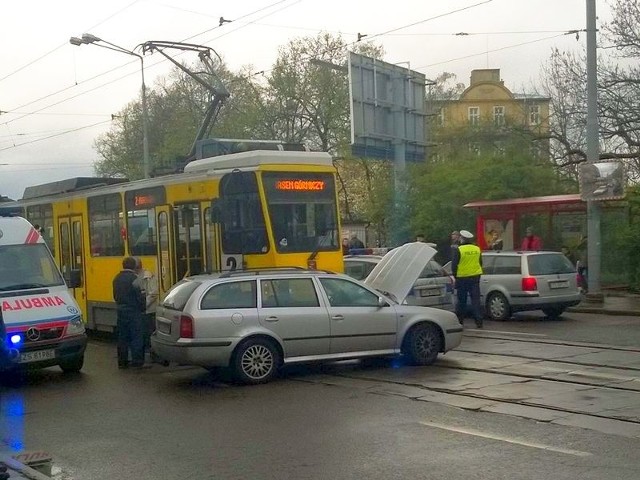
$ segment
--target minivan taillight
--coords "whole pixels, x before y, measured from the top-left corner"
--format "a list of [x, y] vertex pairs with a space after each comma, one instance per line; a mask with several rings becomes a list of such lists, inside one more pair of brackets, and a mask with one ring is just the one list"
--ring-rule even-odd
[[191, 316], [182, 314], [180, 317], [180, 328], [179, 330], [180, 334], [180, 338], [194, 338], [193, 318]]
[[523, 277], [522, 280], [522, 291], [536, 291], [537, 289], [537, 282], [535, 278], [533, 277]]

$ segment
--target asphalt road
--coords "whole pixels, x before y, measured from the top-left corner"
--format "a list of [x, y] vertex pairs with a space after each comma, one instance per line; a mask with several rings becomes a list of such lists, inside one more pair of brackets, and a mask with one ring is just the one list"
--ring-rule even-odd
[[[156, 366], [139, 372], [116, 370], [115, 344], [92, 338], [83, 374], [67, 376], [54, 368], [29, 374], [25, 379], [0, 387], [0, 438], [8, 450], [45, 450], [53, 455], [57, 479], [133, 478], [138, 479], [391, 479], [395, 478], [488, 479], [640, 479], [640, 434], [626, 403], [637, 404], [640, 366], [634, 366], [638, 356], [633, 339], [640, 338], [640, 318], [608, 317], [568, 313], [563, 321], [551, 322], [528, 316], [497, 324], [488, 322], [483, 333], [470, 328], [460, 350], [447, 355], [433, 367], [415, 368], [396, 361], [290, 368], [274, 383], [253, 387], [238, 387], [197, 368]], [[620, 350], [583, 346], [579, 342], [627, 346]], [[611, 365], [595, 367], [597, 356], [608, 355]]]

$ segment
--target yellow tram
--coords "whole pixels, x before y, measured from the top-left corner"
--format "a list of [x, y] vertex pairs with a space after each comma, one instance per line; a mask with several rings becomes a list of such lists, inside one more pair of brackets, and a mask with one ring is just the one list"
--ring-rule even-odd
[[293, 266], [343, 271], [334, 165], [329, 154], [321, 152], [256, 150], [202, 159], [189, 163], [181, 173], [137, 181], [109, 178], [78, 178], [26, 188], [23, 199], [6, 206], [20, 211], [33, 224], [38, 225], [66, 279], [75, 278], [73, 293], [84, 314], [89, 329], [112, 330], [116, 324], [115, 304], [112, 295], [112, 279], [121, 270], [123, 257], [131, 255], [141, 258], [144, 268], [156, 273], [161, 294], [185, 276], [230, 269]]

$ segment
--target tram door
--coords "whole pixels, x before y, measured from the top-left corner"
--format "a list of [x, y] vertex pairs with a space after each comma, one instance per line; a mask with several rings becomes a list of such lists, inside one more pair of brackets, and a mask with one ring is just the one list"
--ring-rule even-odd
[[59, 243], [60, 253], [60, 265], [65, 281], [70, 284], [72, 271], [78, 271], [80, 279], [80, 284], [78, 287], [71, 289], [76, 300], [80, 306], [83, 312], [87, 313], [87, 308], [85, 291], [86, 283], [86, 273], [84, 267], [84, 246], [82, 241], [83, 221], [81, 216], [70, 216], [58, 218], [58, 231], [60, 239]]
[[177, 279], [181, 279], [187, 276], [196, 275], [205, 272], [205, 265], [203, 252], [205, 235], [203, 233], [199, 203], [189, 203], [174, 206], [174, 212], [175, 220], [174, 224], [175, 238]]
[[157, 231], [157, 247], [158, 269], [157, 276], [160, 296], [166, 293], [176, 281], [175, 268], [175, 260], [174, 247], [171, 234], [173, 222], [172, 215], [173, 217], [172, 207], [168, 205], [155, 207]]

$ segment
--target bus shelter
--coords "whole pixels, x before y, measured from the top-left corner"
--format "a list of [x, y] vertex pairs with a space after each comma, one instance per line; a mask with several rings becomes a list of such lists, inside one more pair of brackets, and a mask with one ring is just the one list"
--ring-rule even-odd
[[[464, 207], [475, 211], [478, 246], [482, 249], [489, 249], [491, 239], [497, 237], [502, 239], [502, 250], [519, 250], [527, 227], [532, 227], [534, 234], [541, 238], [543, 250], [565, 251], [572, 261], [586, 262], [587, 244], [587, 202], [583, 201], [580, 194], [557, 195], [497, 200], [484, 200], [467, 203]], [[628, 203], [624, 200], [601, 201], [602, 211], [601, 221], [602, 245], [608, 246], [607, 254], [602, 260], [603, 280], [609, 283], [620, 283], [625, 281], [626, 273], [626, 261], [621, 249], [614, 248], [618, 241], [617, 234], [617, 227], [629, 222]]]
[[[527, 227], [531, 226], [534, 230], [535, 234], [541, 237], [545, 249], [560, 249], [565, 240], [578, 240], [574, 237], [586, 236], [586, 203], [581, 199], [580, 194], [557, 195], [496, 200], [484, 200], [467, 203], [463, 207], [476, 210], [476, 232], [479, 246], [483, 249], [487, 249], [491, 239], [496, 233], [502, 240], [504, 250], [517, 250]], [[557, 233], [556, 225], [560, 227]]]

